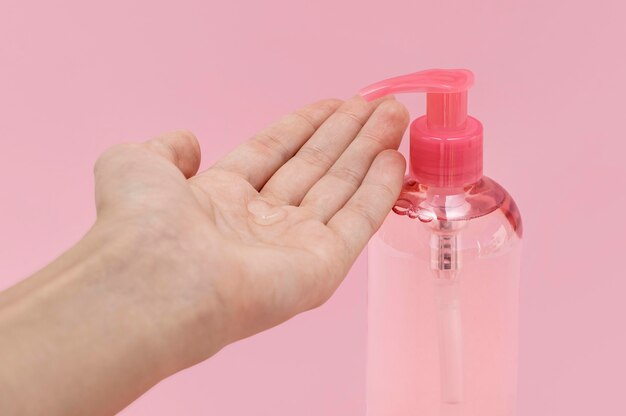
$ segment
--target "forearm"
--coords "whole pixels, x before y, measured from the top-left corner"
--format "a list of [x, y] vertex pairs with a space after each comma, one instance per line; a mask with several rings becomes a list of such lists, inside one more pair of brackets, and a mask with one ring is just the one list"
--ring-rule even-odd
[[126, 289], [119, 282], [133, 282], [132, 276], [141, 261], [130, 263], [118, 257], [116, 243], [92, 233], [52, 264], [18, 285], [0, 294], [0, 400], [0, 415], [113, 415], [160, 380], [179, 369], [167, 357], [167, 351], [160, 341], [163, 337], [151, 314], [136, 300], [136, 291]]

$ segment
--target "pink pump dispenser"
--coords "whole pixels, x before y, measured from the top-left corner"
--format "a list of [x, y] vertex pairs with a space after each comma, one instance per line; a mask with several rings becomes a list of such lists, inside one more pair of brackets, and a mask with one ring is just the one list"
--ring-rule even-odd
[[522, 229], [521, 218], [513, 199], [499, 184], [483, 175], [483, 128], [480, 122], [467, 114], [468, 90], [474, 82], [473, 72], [463, 69], [433, 69], [392, 78], [371, 85], [361, 90], [361, 95], [368, 101], [393, 93], [425, 92], [427, 96], [427, 114], [414, 120], [410, 127], [409, 173], [397, 203], [368, 248], [368, 355], [367, 416], [512, 416], [515, 411], [517, 360], [517, 305]]
[[360, 94], [368, 101], [390, 94], [410, 92], [425, 92], [427, 96], [427, 114], [414, 120], [410, 127], [411, 147], [410, 159], [411, 173], [419, 182], [432, 186], [445, 187], [456, 187], [474, 183], [482, 177], [482, 145], [483, 131], [482, 124], [476, 119], [467, 115], [467, 90], [472, 86], [474, 77], [470, 71], [462, 69], [454, 70], [433, 69], [392, 78], [376, 83], [361, 90]]

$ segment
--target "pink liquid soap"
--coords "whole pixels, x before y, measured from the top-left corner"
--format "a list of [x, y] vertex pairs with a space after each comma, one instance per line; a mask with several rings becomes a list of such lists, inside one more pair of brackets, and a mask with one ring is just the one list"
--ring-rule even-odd
[[361, 93], [368, 99], [396, 92], [421, 91], [428, 93], [428, 113], [411, 124], [411, 146], [410, 171], [397, 204], [369, 246], [367, 416], [512, 416], [515, 412], [518, 344], [518, 291], [520, 267], [522, 227], [520, 214], [512, 198], [498, 183], [482, 175], [482, 126], [479, 121], [467, 115], [467, 91], [473, 80], [471, 72], [464, 70], [429, 70], [385, 80], [365, 89]]

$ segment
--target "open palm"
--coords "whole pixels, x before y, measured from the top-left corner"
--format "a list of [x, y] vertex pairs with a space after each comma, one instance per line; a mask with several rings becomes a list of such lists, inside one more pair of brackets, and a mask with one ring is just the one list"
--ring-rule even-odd
[[222, 343], [227, 343], [275, 325], [302, 311], [320, 305], [333, 293], [367, 242], [390, 210], [400, 190], [405, 167], [403, 157], [396, 151], [408, 122], [405, 108], [392, 98], [369, 103], [356, 96], [348, 101], [326, 100], [302, 108], [266, 128], [205, 171], [197, 173], [200, 161], [199, 145], [191, 133], [171, 133], [141, 144], [115, 146], [100, 158], [95, 168], [98, 223], [116, 224], [148, 241], [158, 268], [169, 272], [166, 278], [153, 277], [149, 285], [167, 296], [170, 308], [185, 309], [190, 304], [206, 304], [207, 314], [219, 315], [219, 326], [224, 333]]

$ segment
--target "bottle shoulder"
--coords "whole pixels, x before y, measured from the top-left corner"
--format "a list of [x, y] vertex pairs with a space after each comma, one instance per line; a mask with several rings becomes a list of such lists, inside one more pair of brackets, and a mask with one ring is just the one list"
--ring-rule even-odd
[[399, 253], [405, 253], [412, 256], [422, 256], [427, 259], [436, 236], [446, 234], [453, 234], [458, 236], [457, 248], [467, 260], [498, 256], [513, 252], [518, 249], [521, 242], [523, 231], [521, 215], [513, 199], [505, 189], [492, 179], [484, 177], [480, 181], [471, 186], [455, 190], [432, 189], [418, 183], [411, 178], [407, 178], [402, 191], [396, 204], [377, 234], [375, 246], [380, 248], [379, 242]]
[[475, 183], [459, 189], [436, 189], [419, 183], [409, 175], [405, 179], [401, 193], [393, 209], [395, 214], [418, 220], [423, 223], [464, 222], [478, 219], [498, 211], [507, 222], [512, 231], [521, 238], [523, 234], [523, 228], [521, 214], [513, 198], [503, 187], [494, 180], [485, 176]]

